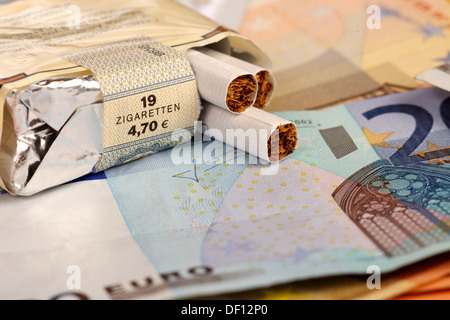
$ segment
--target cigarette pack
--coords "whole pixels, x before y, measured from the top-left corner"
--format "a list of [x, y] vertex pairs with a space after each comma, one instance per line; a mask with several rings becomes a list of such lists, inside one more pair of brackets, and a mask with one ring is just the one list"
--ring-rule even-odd
[[[106, 0], [96, 1], [78, 0], [67, 3], [50, 0], [13, 1], [1, 6], [0, 15], [0, 187], [13, 195], [31, 195], [88, 174], [98, 172], [174, 146], [190, 139], [201, 108], [196, 76], [184, 52], [192, 48], [209, 47], [222, 52], [243, 54], [249, 62], [265, 68], [270, 67], [270, 59], [251, 41], [231, 30], [225, 28], [172, 0]], [[191, 132], [174, 141], [170, 140], [175, 131]]]

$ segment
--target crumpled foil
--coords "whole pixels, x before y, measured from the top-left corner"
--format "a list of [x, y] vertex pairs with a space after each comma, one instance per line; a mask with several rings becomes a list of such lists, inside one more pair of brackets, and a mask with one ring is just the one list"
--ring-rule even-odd
[[[16, 89], [9, 92], [6, 98], [2, 142], [0, 152], [0, 175], [10, 194], [27, 196], [41, 191], [73, 180], [92, 172], [102, 154], [102, 124], [103, 104], [99, 81], [95, 80], [93, 74], [77, 77], [63, 77], [48, 79], [40, 81], [20, 90]], [[185, 134], [179, 138], [178, 144], [191, 140], [191, 135]]]

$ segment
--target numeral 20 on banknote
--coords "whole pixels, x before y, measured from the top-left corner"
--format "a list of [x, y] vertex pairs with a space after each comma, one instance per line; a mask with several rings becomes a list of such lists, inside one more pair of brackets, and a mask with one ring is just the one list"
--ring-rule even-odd
[[[426, 139], [431, 132], [434, 121], [433, 116], [425, 109], [421, 107], [409, 104], [399, 104], [395, 105], [390, 105], [378, 107], [362, 114], [368, 121], [379, 116], [391, 113], [401, 113], [409, 115], [414, 118], [416, 126], [414, 131], [410, 138], [405, 143], [402, 147], [389, 158], [390, 162], [395, 166], [409, 164], [424, 161], [424, 158], [417, 155], [411, 155]], [[440, 109], [440, 115], [446, 127], [450, 130], [450, 97], [442, 102]], [[431, 158], [438, 158], [442, 157], [442, 153], [440, 153]]]

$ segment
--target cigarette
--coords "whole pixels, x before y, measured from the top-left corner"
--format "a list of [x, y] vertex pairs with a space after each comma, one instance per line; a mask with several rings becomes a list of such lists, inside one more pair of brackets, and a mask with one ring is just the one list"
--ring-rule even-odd
[[275, 131], [271, 135], [269, 139], [267, 144], [268, 148], [268, 155], [271, 161], [279, 161], [287, 157], [294, 152], [297, 146], [298, 140], [296, 126], [292, 123], [286, 123], [288, 124], [279, 125]]
[[250, 73], [254, 76], [257, 81], [257, 95], [253, 106], [259, 109], [263, 109], [270, 103], [273, 93], [275, 86], [275, 79], [270, 71], [261, 67], [218, 51], [204, 47], [195, 49], [198, 51], [209, 56], [217, 59], [221, 61]]
[[252, 106], [255, 102], [257, 95], [257, 81], [255, 76], [251, 73], [193, 49], [186, 50], [186, 56], [195, 74], [199, 93], [202, 99], [233, 113], [242, 113]]
[[280, 161], [292, 154], [297, 147], [298, 143], [297, 131], [295, 125], [291, 122], [257, 108], [250, 108], [246, 112], [239, 114], [233, 114], [217, 106], [203, 100], [203, 109], [199, 119], [207, 126], [206, 135], [213, 137], [222, 142], [237, 148], [243, 150], [268, 162], [273, 163]]
[[274, 79], [272, 75], [266, 70], [262, 70], [255, 75], [258, 83], [258, 88], [257, 97], [253, 107], [260, 109], [264, 109], [269, 103], [271, 99], [274, 88]]

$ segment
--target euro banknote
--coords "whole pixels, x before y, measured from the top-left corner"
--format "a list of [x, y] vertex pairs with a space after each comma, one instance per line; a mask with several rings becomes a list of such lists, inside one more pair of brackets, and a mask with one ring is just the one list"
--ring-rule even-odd
[[449, 300], [450, 296], [450, 277], [446, 276], [421, 286], [404, 294], [394, 298], [396, 300]]
[[[449, 158], [450, 154], [450, 93], [437, 88], [427, 88], [405, 93], [397, 94], [317, 111], [282, 112], [277, 114], [294, 122], [299, 131], [299, 149], [276, 167], [259, 164], [254, 157], [214, 141], [195, 141], [190, 145], [162, 152], [50, 190], [29, 198], [19, 198], [1, 194], [0, 230], [3, 235], [0, 245], [0, 297], [4, 299], [58, 299], [62, 298], [109, 299], [188, 298], [266, 287], [298, 280], [351, 274], [366, 275], [374, 266], [384, 274], [450, 250]], [[175, 164], [180, 151], [189, 156], [189, 163]]]
[[286, 284], [240, 292], [231, 293], [212, 297], [213, 299], [222, 300], [381, 300], [402, 298], [408, 296], [447, 290], [449, 289], [449, 281], [448, 276], [450, 268], [449, 255], [450, 254], [446, 253], [406, 267], [382, 276], [378, 290], [372, 290], [367, 286], [368, 281], [367, 277], [361, 276], [341, 276], [329, 277], [293, 282]]
[[448, 301], [450, 298], [450, 290], [446, 289], [442, 290], [439, 290], [427, 292], [419, 293], [407, 294], [397, 297], [392, 300], [408, 300], [412, 301], [413, 300], [439, 300]]
[[450, 3], [445, 0], [395, 1], [381, 0], [371, 1], [349, 0], [340, 1], [324, 0], [317, 1], [303, 0], [274, 0], [260, 1], [254, 0], [249, 2], [249, 8], [244, 18], [240, 31], [258, 43], [274, 60], [274, 72], [278, 85], [270, 107], [272, 111], [308, 109], [331, 104], [376, 90], [383, 86], [389, 86], [397, 90], [416, 87], [421, 84], [412, 78], [423, 71], [450, 61], [449, 41]]
[[450, 288], [450, 275], [449, 277], [448, 275], [441, 278], [423, 285], [409, 292], [409, 294], [413, 294], [428, 293], [438, 291], [449, 290]]

